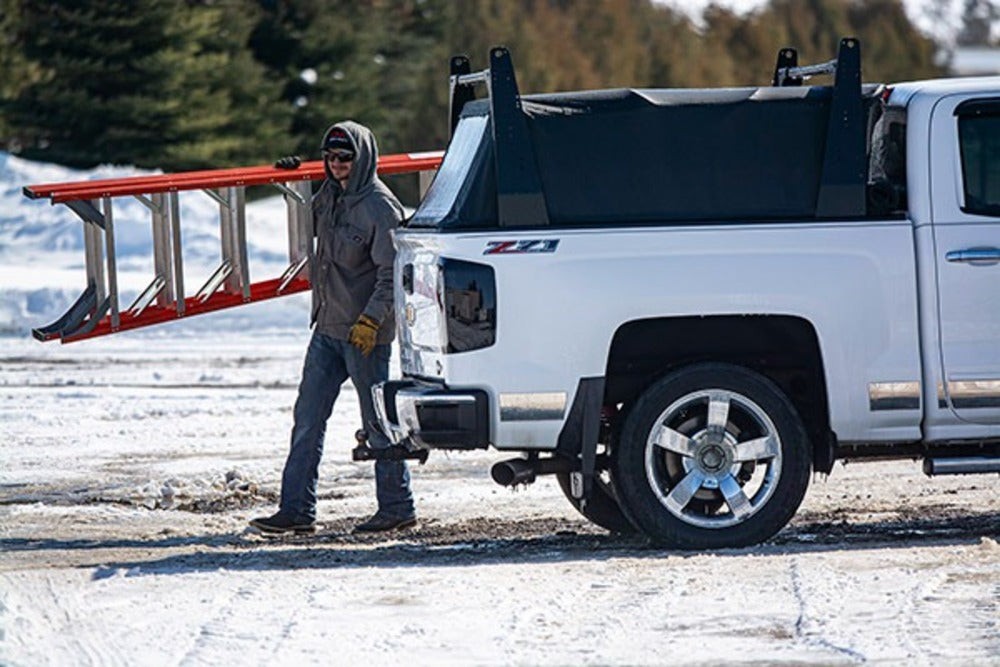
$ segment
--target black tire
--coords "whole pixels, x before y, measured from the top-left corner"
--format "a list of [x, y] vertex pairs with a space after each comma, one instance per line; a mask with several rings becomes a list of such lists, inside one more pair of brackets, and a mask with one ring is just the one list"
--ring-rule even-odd
[[809, 483], [812, 447], [797, 411], [782, 391], [769, 379], [744, 367], [714, 362], [691, 365], [665, 376], [643, 394], [630, 411], [612, 455], [612, 473], [618, 498], [637, 527], [657, 544], [682, 549], [706, 549], [748, 546], [768, 539], [784, 527], [798, 509]]
[[563, 493], [577, 511], [591, 522], [613, 533], [627, 535], [636, 534], [636, 529], [623, 513], [615, 496], [615, 492], [610, 483], [599, 476], [595, 477], [590, 498], [585, 506], [581, 507], [580, 500], [574, 497], [571, 490], [570, 473], [555, 473], [558, 483]]

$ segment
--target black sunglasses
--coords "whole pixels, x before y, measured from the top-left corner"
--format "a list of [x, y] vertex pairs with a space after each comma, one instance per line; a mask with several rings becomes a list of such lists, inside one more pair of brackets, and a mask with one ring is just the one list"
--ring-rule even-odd
[[350, 151], [332, 150], [324, 151], [325, 158], [331, 161], [335, 160], [345, 164], [353, 161], [355, 157], [354, 153]]

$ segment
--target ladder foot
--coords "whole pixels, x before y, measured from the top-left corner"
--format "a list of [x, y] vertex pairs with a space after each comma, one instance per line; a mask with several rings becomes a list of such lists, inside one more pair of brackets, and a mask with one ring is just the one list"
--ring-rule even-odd
[[54, 322], [48, 325], [32, 329], [32, 334], [38, 341], [46, 341], [58, 337], [63, 337], [67, 331], [72, 331], [78, 328], [88, 315], [95, 311], [96, 303], [96, 288], [91, 284], [77, 299], [66, 312]]

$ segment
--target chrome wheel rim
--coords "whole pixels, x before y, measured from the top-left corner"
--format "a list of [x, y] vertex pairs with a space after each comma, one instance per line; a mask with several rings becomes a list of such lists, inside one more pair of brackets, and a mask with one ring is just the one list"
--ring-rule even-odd
[[757, 403], [738, 393], [720, 389], [710, 389], [690, 393], [678, 399], [663, 411], [654, 423], [647, 438], [645, 450], [645, 471], [651, 488], [661, 503], [673, 516], [693, 526], [712, 529], [731, 527], [749, 519], [762, 509], [774, 493], [781, 474], [782, 462], [780, 436], [770, 417]]

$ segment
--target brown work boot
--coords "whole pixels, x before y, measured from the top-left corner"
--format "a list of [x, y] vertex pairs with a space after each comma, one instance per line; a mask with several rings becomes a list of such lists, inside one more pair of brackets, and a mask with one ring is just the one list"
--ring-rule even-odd
[[293, 519], [290, 515], [279, 512], [271, 516], [255, 518], [249, 522], [250, 526], [258, 529], [263, 533], [271, 534], [296, 533], [314, 533], [316, 529], [315, 521], [309, 520]]
[[373, 516], [366, 521], [355, 526], [353, 532], [357, 533], [374, 532], [381, 532], [404, 529], [413, 527], [417, 524], [417, 520], [415, 516], [399, 517], [394, 517], [377, 511]]

